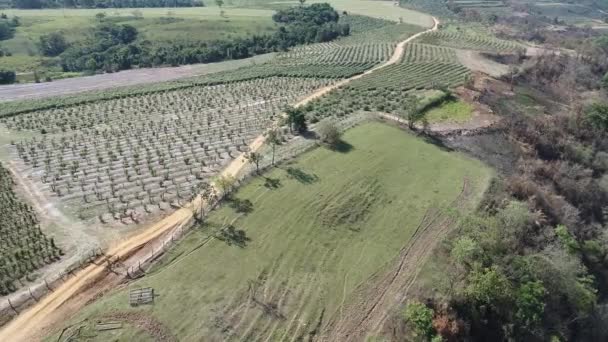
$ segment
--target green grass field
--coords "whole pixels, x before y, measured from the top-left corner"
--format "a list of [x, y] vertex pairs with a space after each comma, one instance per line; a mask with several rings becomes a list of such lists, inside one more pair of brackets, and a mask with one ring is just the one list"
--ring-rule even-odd
[[[1, 11], [10, 17], [19, 16], [21, 23], [13, 38], [0, 42], [0, 46], [17, 56], [33, 56], [38, 55], [37, 44], [41, 35], [59, 31], [63, 33], [70, 42], [79, 41], [97, 22], [95, 15], [99, 13], [105, 13], [108, 17], [104, 20], [120, 24], [128, 24], [134, 26], [144, 38], [153, 41], [173, 41], [177, 40], [194, 41], [206, 41], [268, 33], [274, 30], [275, 26], [271, 18], [273, 10], [225, 8], [225, 17], [221, 17], [218, 7], [195, 8], [153, 8], [131, 9], [80, 9], [6, 10]], [[133, 15], [138, 10], [142, 17], [137, 18]], [[3, 67], [4, 59], [0, 57], [0, 67]]]
[[446, 122], [459, 123], [463, 123], [468, 121], [472, 118], [473, 106], [463, 101], [456, 100], [454, 101], [448, 101], [444, 103], [437, 107], [432, 108], [425, 113], [427, 120], [432, 123], [441, 123]]
[[[204, 228], [196, 228], [163, 258], [150, 274], [86, 307], [73, 321], [88, 320], [84, 331], [96, 336], [89, 341], [132, 341], [147, 340], [149, 336], [134, 333], [132, 329], [99, 332], [91, 328], [95, 320], [110, 313], [134, 312], [158, 323], [156, 327], [166, 329], [182, 341], [225, 341], [238, 340], [275, 341], [305, 339], [340, 310], [356, 286], [366, 281], [375, 272], [384, 268], [407, 242], [429, 207], [447, 207], [460, 193], [464, 176], [469, 178], [474, 191], [470, 201], [478, 201], [493, 172], [483, 164], [458, 153], [443, 150], [395, 127], [379, 123], [368, 123], [347, 131], [340, 151], [318, 148], [251, 181], [234, 195], [241, 203], [252, 202], [250, 213], [240, 213], [230, 205], [225, 205], [211, 214]], [[158, 295], [154, 304], [134, 309], [127, 304], [127, 289], [152, 286]], [[217, 233], [223, 227], [224, 234]]]

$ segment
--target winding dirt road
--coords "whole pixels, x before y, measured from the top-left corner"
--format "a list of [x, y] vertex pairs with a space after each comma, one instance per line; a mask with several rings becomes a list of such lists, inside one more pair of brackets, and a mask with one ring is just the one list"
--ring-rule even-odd
[[[60, 321], [65, 321], [66, 317], [55, 317], [54, 313], [69, 300], [81, 292], [94, 286], [95, 282], [100, 282], [108, 273], [104, 264], [100, 262], [100, 265], [92, 264], [81, 270], [33, 306], [8, 323], [0, 332], [0, 341], [32, 341], [36, 339], [44, 328], [56, 324]], [[192, 222], [195, 209], [207, 206], [198, 196], [194, 201], [141, 232], [109, 249], [106, 254], [123, 261], [131, 257], [144, 246], [161, 238], [169, 232], [185, 227]], [[318, 90], [314, 93], [298, 102], [295, 106], [301, 106], [323, 95], [352, 81], [363, 77], [389, 65], [397, 63], [402, 56], [406, 44], [424, 34], [438, 29], [439, 21], [433, 17], [434, 23], [432, 28], [414, 35], [398, 44], [391, 58], [386, 62], [359, 75], [343, 80], [332, 85]], [[246, 165], [246, 158], [242, 155], [232, 161], [220, 175], [227, 176], [238, 176], [244, 169]], [[265, 135], [260, 135], [249, 146], [251, 151], [257, 151], [265, 144]]]

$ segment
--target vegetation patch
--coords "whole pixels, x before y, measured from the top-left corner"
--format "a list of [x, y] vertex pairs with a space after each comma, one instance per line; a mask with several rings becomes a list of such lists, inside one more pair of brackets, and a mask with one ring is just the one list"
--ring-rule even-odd
[[364, 225], [368, 216], [372, 211], [374, 206], [378, 206], [383, 204], [381, 197], [383, 193], [380, 183], [373, 179], [364, 179], [354, 184], [348, 184], [346, 188], [341, 189], [332, 196], [328, 196], [326, 201], [320, 209], [319, 218], [323, 225], [329, 228], [336, 228], [341, 226], [354, 231], [360, 230]]
[[457, 123], [463, 123], [468, 121], [472, 118], [473, 106], [465, 102], [457, 100], [449, 100], [425, 112], [425, 116], [428, 121], [432, 123], [448, 122]]
[[15, 184], [9, 171], [0, 165], [0, 210], [2, 214], [0, 218], [0, 256], [0, 295], [6, 295], [16, 290], [25, 278], [31, 275], [39, 268], [59, 259], [63, 252], [55, 244], [54, 240], [45, 236], [41, 230], [34, 209], [19, 198], [14, 190]]

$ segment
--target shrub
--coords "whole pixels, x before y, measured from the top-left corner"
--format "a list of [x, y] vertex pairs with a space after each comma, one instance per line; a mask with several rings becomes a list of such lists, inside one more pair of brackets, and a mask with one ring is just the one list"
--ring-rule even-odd
[[424, 338], [431, 339], [435, 334], [435, 330], [433, 327], [433, 317], [434, 313], [433, 310], [427, 307], [423, 304], [419, 302], [410, 302], [406, 307], [404, 314], [406, 320], [410, 322], [414, 331], [416, 335]]
[[14, 71], [4, 70], [0, 69], [0, 84], [10, 84], [15, 83], [16, 79], [16, 74]]
[[336, 146], [340, 141], [341, 137], [341, 133], [333, 121], [322, 121], [319, 125], [317, 132], [321, 141], [331, 146]]

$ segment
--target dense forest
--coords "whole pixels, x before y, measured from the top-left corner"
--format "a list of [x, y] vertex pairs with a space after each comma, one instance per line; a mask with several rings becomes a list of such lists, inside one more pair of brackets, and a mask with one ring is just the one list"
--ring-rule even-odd
[[61, 65], [64, 71], [88, 71], [93, 72], [99, 70], [111, 72], [138, 67], [149, 67], [165, 65], [175, 65], [215, 62], [230, 59], [241, 59], [264, 53], [285, 50], [294, 45], [329, 41], [341, 36], [350, 35], [349, 25], [338, 23], [338, 14], [329, 4], [313, 4], [279, 11], [272, 17], [278, 25], [274, 34], [264, 35], [255, 35], [251, 37], [207, 42], [179, 42], [154, 43], [140, 38], [137, 29], [129, 25], [118, 25], [103, 21], [93, 29], [88, 38], [83, 41], [69, 46], [59, 32], [41, 37], [42, 52], [49, 56], [60, 55]]
[[134, 8], [157, 7], [187, 7], [204, 6], [203, 0], [11, 0], [11, 7], [15, 8], [26, 9], [57, 8]]

